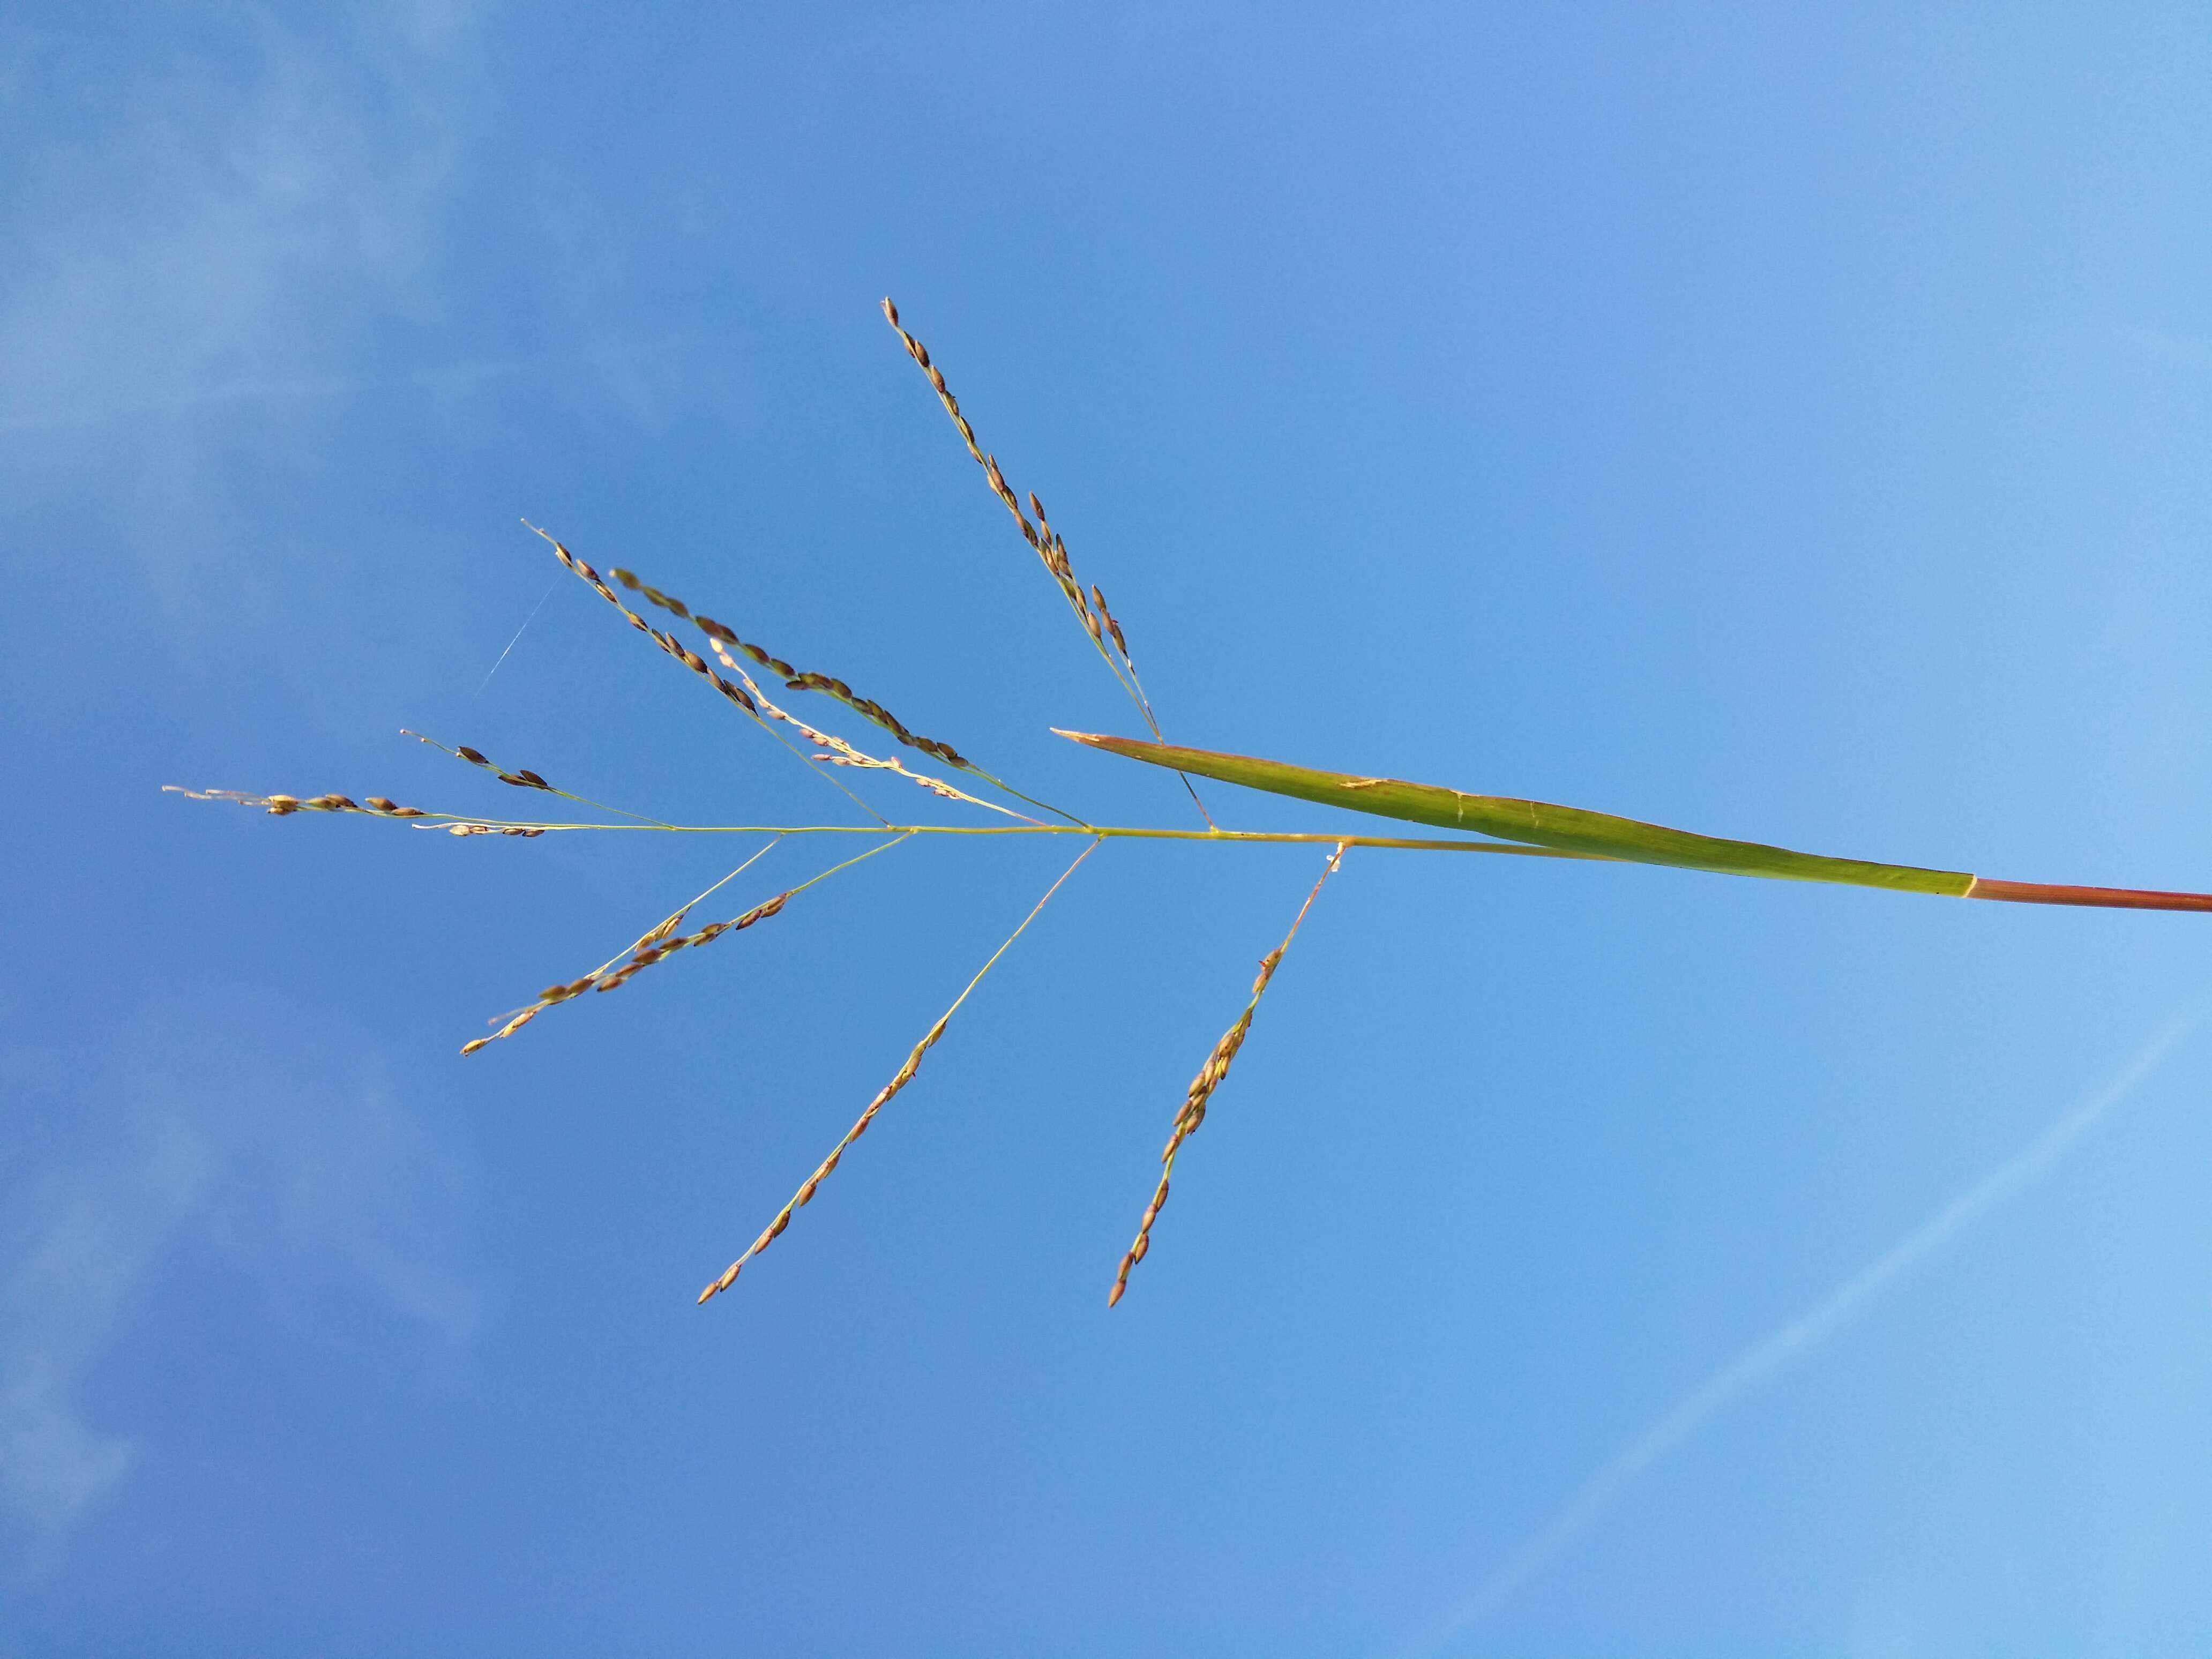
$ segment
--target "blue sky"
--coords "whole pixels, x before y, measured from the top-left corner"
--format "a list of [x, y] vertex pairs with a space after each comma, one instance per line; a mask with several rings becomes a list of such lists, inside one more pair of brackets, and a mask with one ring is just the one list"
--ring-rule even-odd
[[[759, 843], [640, 835], [458, 839], [356, 817], [270, 817], [160, 793], [170, 783], [510, 811], [516, 793], [398, 734], [404, 726], [635, 811], [696, 823], [823, 821], [842, 802], [556, 568], [524, 517], [866, 692], [1033, 792], [1119, 823], [1195, 823], [1174, 781], [1050, 737], [1132, 720], [874, 307], [894, 295], [1018, 489], [1035, 491], [1124, 622], [1170, 736], [1193, 744], [1586, 805], [1720, 834], [2014, 878], [2209, 888], [2212, 32], [2199, 8], [1004, 8], [593, 10], [422, 3], [376, 8], [16, 7], [0, 27], [0, 545], [14, 581], [0, 663], [17, 808], [0, 911], [15, 963], [0, 1000], [0, 1653], [1346, 1655], [2200, 1653], [2212, 1636], [2212, 1038], [2205, 919], [1962, 903], [1637, 869], [1355, 852], [1313, 908], [1120, 1307], [1104, 1305], [1182, 1092], [1321, 866], [1314, 848], [1108, 845], [1054, 899], [793, 1230], [721, 1299], [693, 1306], [1064, 865], [1068, 848], [918, 841], [814, 888], [781, 916], [461, 1060], [485, 1019], [607, 957]], [[731, 915], [830, 861], [788, 841], [726, 890]], [[1323, 811], [1211, 788], [1235, 825], [1326, 830]]]

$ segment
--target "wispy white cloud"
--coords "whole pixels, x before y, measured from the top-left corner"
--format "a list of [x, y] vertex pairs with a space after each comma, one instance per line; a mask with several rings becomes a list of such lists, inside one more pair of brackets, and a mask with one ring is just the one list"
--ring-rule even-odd
[[[489, 95], [473, 4], [149, 9], [133, 28], [0, 21], [0, 434], [58, 434], [179, 411], [333, 400], [393, 388], [449, 392], [527, 374], [638, 420], [663, 418], [673, 386], [693, 397], [698, 339], [660, 323], [641, 329], [627, 301], [640, 275], [640, 256], [589, 215], [551, 200], [516, 218], [470, 168], [471, 123], [483, 121]], [[476, 269], [489, 246], [508, 264], [489, 299]], [[81, 453], [105, 477], [127, 457], [98, 442]]]
[[74, 1522], [126, 1481], [138, 1444], [131, 1425], [100, 1422], [84, 1400], [151, 1300], [193, 1295], [192, 1273], [247, 1280], [300, 1313], [273, 1340], [314, 1340], [324, 1322], [379, 1311], [398, 1331], [414, 1330], [418, 1359], [466, 1341], [477, 1317], [477, 1296], [458, 1264], [465, 1182], [459, 1155], [382, 1082], [376, 1056], [333, 1023], [247, 1004], [201, 999], [159, 1010], [122, 1032], [104, 1066], [71, 1066], [40, 1080], [37, 1055], [10, 1056], [26, 1124], [70, 1124], [70, 1146], [0, 1159], [20, 1173], [0, 1188], [0, 1514], [34, 1564], [62, 1545]]
[[2085, 1097], [2027, 1146], [1966, 1188], [1912, 1232], [1789, 1322], [1748, 1346], [1660, 1414], [1585, 1483], [1553, 1521], [1496, 1568], [1471, 1594], [1404, 1650], [1408, 1659], [1437, 1654], [1496, 1611], [1614, 1506], [1643, 1476], [1742, 1395], [1820, 1349], [1910, 1271], [2049, 1172], [2087, 1133], [2132, 1094], [2205, 1018], [2201, 1002], [2164, 1025], [2111, 1079]]
[[349, 339], [365, 319], [420, 312], [433, 302], [423, 281], [440, 241], [439, 211], [457, 146], [445, 88], [464, 26], [457, 8], [404, 7], [306, 14], [319, 33], [270, 14], [233, 13], [213, 28], [153, 12], [117, 38], [89, 17], [75, 25], [15, 25], [0, 46], [20, 122], [38, 127], [15, 134], [6, 243], [11, 274], [0, 304], [0, 349], [10, 365], [0, 418], [11, 425], [197, 396], [211, 386], [325, 381], [343, 369]]
[[214, 1173], [209, 1150], [184, 1123], [143, 1122], [135, 1142], [100, 1164], [48, 1178], [44, 1193], [15, 1195], [30, 1238], [6, 1263], [0, 1294], [0, 1495], [41, 1540], [52, 1539], [119, 1480], [129, 1467], [132, 1446], [127, 1437], [95, 1430], [80, 1419], [72, 1392], [102, 1350], [155, 1254], [204, 1194]]
[[216, 410], [228, 406], [313, 403], [385, 391], [453, 391], [543, 371], [549, 366], [544, 360], [511, 360], [457, 364], [407, 373], [377, 375], [344, 375], [220, 383], [133, 398], [112, 398], [74, 406], [58, 405], [33, 412], [0, 416], [0, 433], [11, 434], [96, 427], [145, 415]]

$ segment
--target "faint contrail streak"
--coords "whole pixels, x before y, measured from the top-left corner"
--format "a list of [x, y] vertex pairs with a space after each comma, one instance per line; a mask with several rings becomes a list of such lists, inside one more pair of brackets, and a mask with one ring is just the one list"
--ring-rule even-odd
[[1742, 1394], [1810, 1352], [1835, 1334], [1896, 1279], [2044, 1174], [2085, 1134], [2131, 1093], [2199, 1024], [2206, 1012], [2201, 998], [2159, 1030], [2115, 1077], [2081, 1101], [2022, 1151], [1972, 1185], [1907, 1237], [1794, 1319], [1747, 1347], [1671, 1407], [1585, 1483], [1553, 1522], [1492, 1572], [1464, 1601], [1407, 1650], [1407, 1659], [1432, 1655], [1497, 1608], [1612, 1507], [1642, 1475]]

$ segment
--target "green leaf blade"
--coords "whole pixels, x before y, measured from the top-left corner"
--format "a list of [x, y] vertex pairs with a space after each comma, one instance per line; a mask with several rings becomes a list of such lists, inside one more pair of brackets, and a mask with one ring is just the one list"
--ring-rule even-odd
[[1060, 732], [1090, 746], [1176, 771], [1382, 817], [1480, 834], [1492, 838], [1633, 862], [1747, 877], [1838, 884], [1947, 896], [1966, 896], [1976, 881], [1971, 873], [1816, 855], [1760, 843], [1712, 837], [1609, 814], [1528, 799], [1476, 794], [1431, 785], [1328, 771], [1237, 755], [1093, 734]]

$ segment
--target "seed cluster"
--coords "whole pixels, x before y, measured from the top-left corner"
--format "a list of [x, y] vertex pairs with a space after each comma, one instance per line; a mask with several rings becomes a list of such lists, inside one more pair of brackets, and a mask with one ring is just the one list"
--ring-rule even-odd
[[[964, 770], [981, 772], [951, 744], [914, 732], [879, 702], [855, 693], [842, 678], [801, 670], [759, 646], [744, 641], [726, 624], [693, 611], [684, 601], [646, 582], [631, 571], [613, 567], [608, 574], [652, 604], [691, 623], [708, 637], [730, 667], [725, 647], [744, 653], [756, 663], [781, 677], [787, 690], [815, 691], [830, 696], [892, 734], [899, 742]], [[761, 711], [754, 696], [743, 686], [718, 674], [703, 659], [673, 637], [651, 626], [628, 607], [591, 566], [540, 529], [538, 532], [552, 544], [557, 558], [670, 654], [711, 682], [722, 695], [757, 717]]]
[[193, 799], [232, 801], [243, 805], [264, 807], [270, 815], [284, 816], [303, 811], [353, 812], [395, 818], [415, 818], [430, 816], [417, 809], [402, 806], [385, 797], [371, 797], [361, 804], [344, 795], [333, 793], [303, 799], [282, 793], [261, 794], [221, 789], [195, 791], [178, 786], [163, 786], [164, 793], [178, 793]]
[[[1064, 540], [1052, 529], [1039, 498], [1032, 492], [1027, 499], [1037, 522], [1033, 526], [994, 457], [981, 450], [973, 429], [925, 345], [902, 327], [896, 305], [887, 296], [882, 302], [883, 313], [929, 380], [975, 462], [984, 469], [988, 485], [1012, 514], [1024, 538], [1040, 558], [1092, 640], [1103, 650], [1104, 630], [1080, 583], [1074, 578]], [[1119, 629], [1113, 633], [1118, 642]]]
[[459, 745], [451, 752], [469, 763], [490, 773], [503, 783], [557, 793], [561, 793], [534, 771], [526, 769], [510, 773], [489, 761], [480, 752], [467, 745]]
[[702, 1304], [734, 1283], [745, 1264], [772, 1243], [788, 1226], [797, 1209], [810, 1202], [822, 1182], [838, 1167], [846, 1151], [866, 1131], [884, 1106], [915, 1079], [925, 1053], [945, 1035], [951, 1016], [949, 1010], [917, 1044], [890, 1081], [874, 1097], [847, 1133], [748, 1249], [701, 1292], [697, 1299]]
[[684, 949], [703, 945], [727, 933], [740, 931], [780, 913], [796, 889], [775, 896], [732, 920], [712, 923], [690, 934], [672, 937], [685, 913], [679, 911], [639, 939], [620, 967], [604, 966], [570, 982], [550, 987], [540, 992], [536, 1002], [509, 1018], [492, 1036], [473, 1040], [460, 1049], [462, 1054], [471, 1054], [521, 1029], [545, 1009], [592, 991], [605, 992], [620, 987], [641, 970]]
[[961, 801], [1030, 823], [1037, 822], [1028, 816], [964, 792], [943, 779], [912, 770], [895, 757], [871, 757], [840, 736], [820, 730], [776, 705], [731, 655], [722, 638], [709, 636], [717, 659], [742, 681], [763, 715], [791, 726], [817, 747], [812, 758], [838, 766], [887, 771], [906, 778], [942, 799]]
[[[1109, 668], [1121, 683], [1156, 738], [1165, 739], [1130, 654], [1124, 630], [1108, 609], [1103, 592], [1095, 584], [1086, 592], [1073, 574], [1065, 541], [1052, 527], [1039, 497], [1032, 491], [1027, 500], [1037, 522], [1031, 525], [994, 456], [986, 453], [927, 347], [902, 326], [896, 305], [886, 296], [881, 309], [915, 362], [921, 368], [962, 437], [971, 457], [983, 468], [988, 485], [1012, 516], [1023, 538], [1040, 558]], [[1211, 826], [1212, 820], [1187, 776], [1182, 781], [1200, 814]], [[1105, 641], [1112, 639], [1114, 649], [1109, 653]]]
[[1115, 1305], [1125, 1293], [1131, 1270], [1148, 1255], [1150, 1231], [1167, 1201], [1176, 1156], [1185, 1141], [1203, 1124], [1212, 1097], [1225, 1079], [1249, 1032], [1259, 1004], [1322, 884], [1337, 870], [1346, 848], [1338, 845], [1280, 944], [1261, 959], [1246, 1009], [1218, 1041], [1188, 1088], [1186, 1099], [1176, 1113], [1170, 1137], [1161, 1155], [1164, 1170], [1152, 1199], [1143, 1214], [1135, 1240], [1121, 1261], [1109, 1297], [1109, 1307]]
[[618, 582], [674, 615], [690, 621], [717, 646], [734, 648], [783, 678], [787, 690], [815, 691], [831, 696], [890, 733], [902, 744], [934, 756], [956, 767], [969, 769], [971, 764], [949, 744], [913, 732], [878, 702], [854, 693], [846, 683], [834, 677], [799, 670], [761, 647], [744, 641], [725, 624], [690, 611], [683, 601], [649, 585], [628, 570], [615, 568], [609, 572]]
[[1224, 1079], [1249, 1030], [1259, 1001], [1285, 952], [1279, 946], [1262, 959], [1248, 1006], [1215, 1045], [1188, 1087], [1186, 1099], [1176, 1115], [1170, 1137], [1161, 1156], [1164, 1166], [1153, 1196], [1143, 1213], [1135, 1240], [1122, 1259], [1109, 1297], [1109, 1307], [1118, 1304], [1125, 1291], [1131, 1270], [1148, 1254], [1150, 1231], [1167, 1200], [1175, 1158], [1182, 1144], [1203, 1122], [1212, 1097]]
[[749, 714], [758, 714], [752, 701], [744, 689], [714, 672], [702, 658], [672, 637], [652, 627], [644, 619], [629, 608], [589, 563], [573, 555], [562, 544], [541, 529], [536, 532], [550, 543], [559, 561], [600, 594], [635, 627], [653, 640], [662, 649], [709, 681], [720, 693]]

